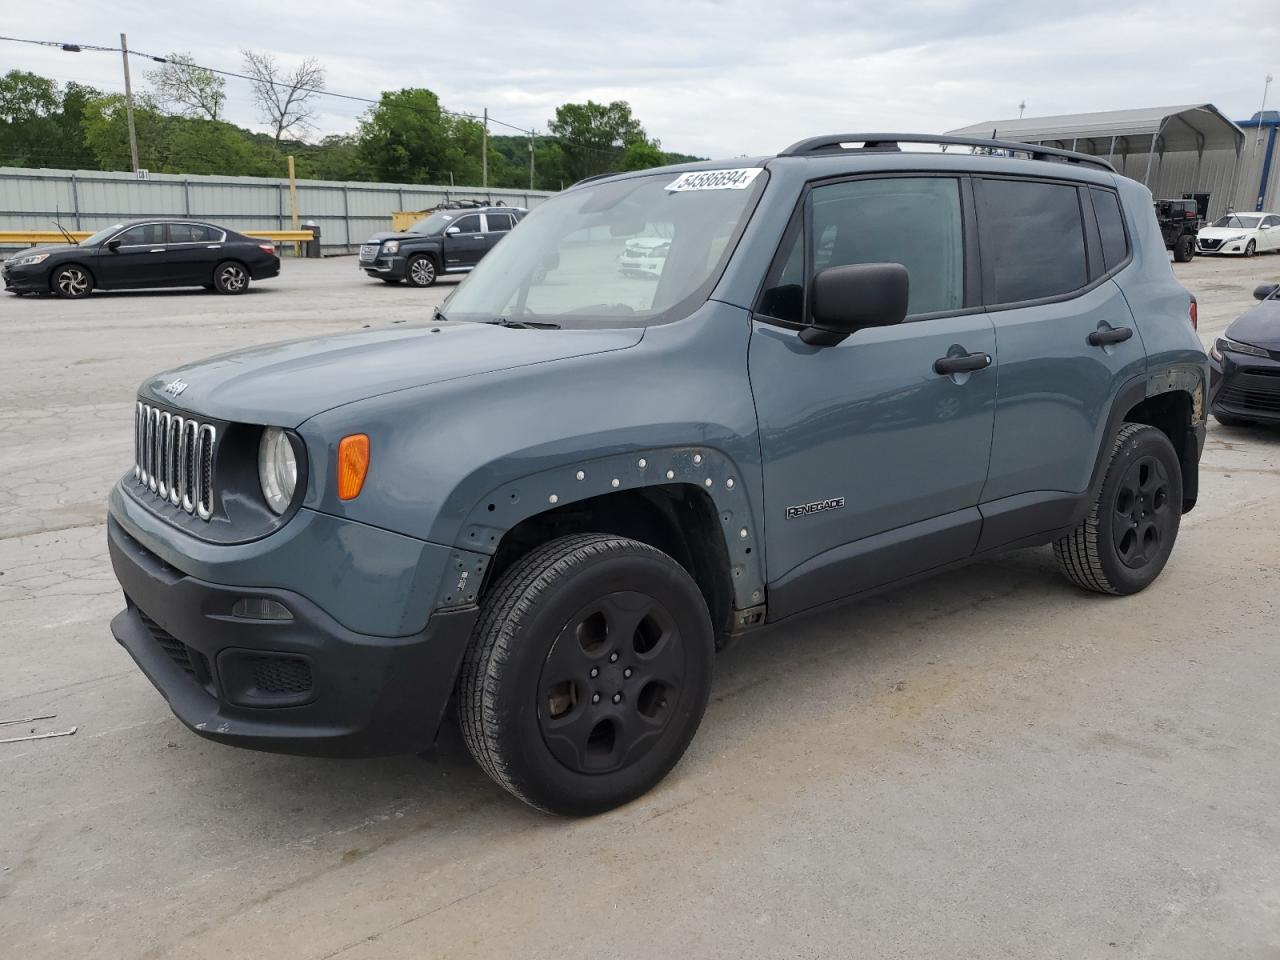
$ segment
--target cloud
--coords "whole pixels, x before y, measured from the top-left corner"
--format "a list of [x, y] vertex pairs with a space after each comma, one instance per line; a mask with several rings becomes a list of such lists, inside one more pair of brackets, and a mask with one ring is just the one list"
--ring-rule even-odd
[[[711, 156], [772, 153], [794, 140], [819, 132], [883, 130], [939, 131], [984, 120], [1015, 116], [1023, 99], [1029, 116], [1188, 102], [1214, 102], [1232, 117], [1247, 117], [1256, 109], [1265, 73], [1279, 64], [1280, 32], [1272, 0], [1239, 0], [1230, 4], [1150, 0], [1121, 5], [1109, 0], [1021, 0], [882, 0], [779, 2], [692, 0], [584, 4], [565, 0], [371, 4], [322, 0], [220, 0], [217, 17], [192, 0], [169, 0], [159, 17], [152, 2], [121, 0], [107, 8], [64, 0], [45, 0], [40, 23], [76, 24], [77, 36], [44, 38], [114, 45], [123, 25], [136, 49], [158, 54], [181, 49], [212, 65], [238, 70], [240, 46], [271, 50], [284, 64], [314, 55], [327, 65], [329, 89], [366, 96], [405, 86], [431, 87], [449, 109], [490, 115], [517, 126], [543, 129], [559, 102], [628, 99], [647, 129], [669, 149]], [[75, 55], [6, 43], [9, 65], [114, 89], [121, 88], [119, 56], [86, 53]], [[352, 131], [364, 105], [327, 98], [320, 134]], [[228, 82], [230, 120], [257, 125], [247, 83]], [[143, 85], [141, 63], [135, 65], [135, 84]]]

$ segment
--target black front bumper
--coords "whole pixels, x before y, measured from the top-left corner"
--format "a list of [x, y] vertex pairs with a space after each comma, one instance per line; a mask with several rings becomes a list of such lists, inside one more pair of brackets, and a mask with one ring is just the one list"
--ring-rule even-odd
[[405, 256], [395, 255], [393, 256], [380, 256], [375, 260], [371, 261], [359, 260], [359, 268], [371, 277], [381, 279], [387, 278], [398, 279], [403, 279], [407, 276], [406, 268], [407, 260]]
[[[354, 634], [304, 597], [286, 590], [226, 586], [191, 578], [158, 558], [127, 533], [113, 517], [108, 519], [108, 539], [112, 566], [126, 596], [127, 607], [111, 621], [112, 632], [166, 699], [177, 718], [199, 735], [224, 743], [272, 752], [324, 756], [367, 756], [419, 752], [434, 743], [477, 613], [474, 607], [433, 615], [421, 634], [392, 638]], [[274, 600], [292, 613], [292, 619], [251, 619], [233, 613], [238, 601]]]
[[6, 291], [18, 293], [49, 292], [50, 288], [48, 271], [39, 265], [34, 266], [13, 268], [7, 267], [0, 268], [0, 278]]
[[1210, 360], [1210, 411], [1216, 415], [1280, 424], [1280, 359], [1246, 356], [1224, 351], [1221, 363]]

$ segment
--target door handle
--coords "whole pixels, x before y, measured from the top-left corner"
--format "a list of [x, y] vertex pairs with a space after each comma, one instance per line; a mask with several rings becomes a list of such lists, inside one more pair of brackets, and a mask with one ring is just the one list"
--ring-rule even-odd
[[934, 372], [943, 376], [976, 371], [990, 366], [992, 359], [988, 353], [976, 352], [958, 356], [949, 356], [937, 359], [933, 365]]
[[153, 248], [148, 252], [152, 253], [166, 252], [166, 249], [162, 247], [163, 248]]
[[1090, 333], [1087, 338], [1087, 342], [1093, 346], [1101, 346], [1119, 343], [1126, 341], [1132, 337], [1133, 333], [1132, 329], [1127, 327], [1116, 327], [1118, 328], [1099, 329]]

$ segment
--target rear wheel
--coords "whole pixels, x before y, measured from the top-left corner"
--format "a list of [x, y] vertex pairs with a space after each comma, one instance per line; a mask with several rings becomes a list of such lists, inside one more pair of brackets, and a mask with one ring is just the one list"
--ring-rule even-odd
[[406, 265], [406, 278], [410, 285], [417, 287], [429, 287], [435, 284], [437, 277], [435, 262], [429, 255], [419, 254], [410, 258]]
[[1061, 569], [1068, 579], [1083, 589], [1116, 595], [1134, 594], [1152, 583], [1164, 567], [1173, 548], [1179, 528], [1182, 503], [1181, 462], [1165, 433], [1146, 424], [1125, 424], [1115, 438], [1101, 488], [1088, 516], [1067, 536], [1055, 542], [1054, 552]]
[[51, 289], [59, 297], [70, 299], [77, 299], [88, 295], [93, 286], [92, 278], [87, 269], [77, 264], [68, 264], [57, 269], [53, 274], [51, 280]]
[[1174, 261], [1183, 263], [1191, 261], [1195, 252], [1195, 239], [1190, 235], [1183, 235], [1176, 241], [1174, 249]]
[[237, 295], [243, 293], [248, 287], [250, 278], [247, 270], [244, 265], [236, 261], [226, 261], [217, 265], [214, 271], [213, 288], [219, 293], [229, 295]]
[[560, 538], [533, 551], [506, 571], [485, 602], [458, 680], [458, 708], [463, 733], [472, 756], [495, 782], [534, 807], [562, 815], [585, 815], [605, 811], [636, 798], [658, 783], [682, 757], [703, 716], [710, 689], [714, 648], [713, 631], [704, 598], [688, 573], [666, 554], [640, 542], [612, 535], [588, 534]]

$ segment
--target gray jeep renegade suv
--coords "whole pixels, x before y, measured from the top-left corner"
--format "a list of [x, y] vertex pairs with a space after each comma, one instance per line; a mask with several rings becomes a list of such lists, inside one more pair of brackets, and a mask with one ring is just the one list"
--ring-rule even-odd
[[[682, 166], [593, 179], [550, 199], [475, 268], [429, 324], [267, 346], [182, 367], [143, 382], [136, 409], [136, 463], [110, 493], [109, 551], [128, 603], [111, 628], [188, 727], [215, 741], [273, 751], [345, 756], [418, 751], [430, 746], [452, 697], [471, 753], [496, 783], [541, 809], [578, 815], [614, 807], [649, 790], [679, 761], [705, 712], [716, 648], [746, 631], [1009, 548], [1052, 544], [1064, 574], [1082, 589], [1123, 596], [1147, 587], [1169, 559], [1183, 513], [1194, 505], [1205, 425], [1207, 361], [1193, 328], [1194, 301], [1173, 276], [1148, 191], [1096, 158], [1021, 144], [946, 140], [972, 150], [902, 151], [900, 144], [943, 142], [928, 136], [850, 134], [803, 140], [774, 157]], [[649, 236], [671, 243], [658, 278], [630, 278], [615, 268], [627, 241]]]

